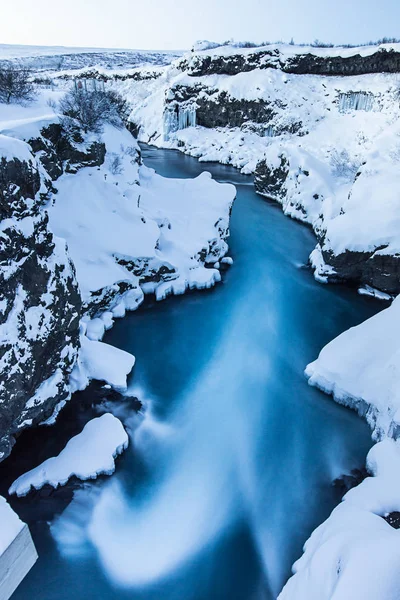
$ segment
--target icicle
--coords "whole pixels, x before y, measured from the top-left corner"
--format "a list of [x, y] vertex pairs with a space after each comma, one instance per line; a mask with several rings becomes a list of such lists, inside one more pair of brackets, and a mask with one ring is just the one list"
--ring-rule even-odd
[[264, 130], [264, 137], [275, 137], [275, 131], [273, 126], [272, 125], [268, 125]]
[[339, 96], [339, 112], [344, 113], [353, 110], [357, 110], [370, 111], [374, 110], [374, 96], [367, 92], [350, 92], [348, 93], [341, 93]]
[[168, 141], [170, 138], [170, 134], [178, 130], [178, 121], [177, 116], [175, 112], [170, 110], [165, 110], [163, 117], [163, 133], [164, 141]]
[[194, 107], [184, 108], [178, 107], [178, 112], [176, 115], [175, 111], [169, 110], [164, 111], [164, 140], [167, 141], [170, 139], [170, 134], [179, 130], [185, 129], [189, 127], [196, 127], [196, 110]]

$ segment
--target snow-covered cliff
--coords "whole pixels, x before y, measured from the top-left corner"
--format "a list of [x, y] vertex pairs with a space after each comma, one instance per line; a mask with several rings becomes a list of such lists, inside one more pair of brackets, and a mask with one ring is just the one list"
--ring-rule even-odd
[[398, 178], [399, 151], [399, 101], [400, 45], [349, 49], [322, 49], [287, 46], [272, 46], [254, 49], [227, 47], [195, 52], [158, 71], [154, 78], [117, 80], [111, 83], [126, 95], [133, 107], [130, 119], [141, 140], [160, 146], [176, 147], [204, 161], [217, 161], [237, 167], [244, 173], [254, 174], [257, 192], [280, 202], [286, 214], [311, 224], [319, 242], [310, 260], [319, 280], [350, 280], [362, 286], [369, 285], [394, 295], [400, 290], [399, 249], [400, 245]]
[[1, 348], [0, 377], [0, 461], [9, 454], [16, 435], [25, 428], [54, 418], [73, 392], [86, 386], [91, 378], [102, 379], [119, 390], [123, 389], [135, 359], [99, 341], [115, 319], [140, 306], [145, 291], [154, 293], [159, 300], [171, 293], [184, 293], [186, 288], [209, 288], [221, 279], [217, 263], [226, 254], [230, 212], [235, 195], [235, 187], [216, 183], [206, 173], [194, 180], [166, 180], [142, 165], [138, 145], [128, 130], [106, 125], [102, 133], [94, 135], [68, 131], [47, 102], [49, 97], [56, 101], [63, 92], [45, 91], [29, 106], [0, 106], [0, 223], [2, 235], [0, 260], [1, 296], [0, 344]]

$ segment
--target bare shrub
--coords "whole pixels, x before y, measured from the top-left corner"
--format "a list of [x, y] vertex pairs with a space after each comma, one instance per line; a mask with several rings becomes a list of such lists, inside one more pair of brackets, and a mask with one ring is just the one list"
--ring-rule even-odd
[[73, 127], [77, 121], [86, 133], [88, 132], [101, 133], [103, 129], [104, 124], [108, 123], [118, 128], [122, 128], [128, 110], [126, 101], [117, 93], [113, 91], [106, 92], [98, 90], [88, 91], [81, 89], [72, 89], [59, 101], [59, 110], [64, 117], [63, 124], [67, 129]]
[[29, 70], [25, 68], [18, 68], [11, 65], [0, 68], [0, 102], [11, 103], [21, 103], [28, 102], [34, 99], [34, 87], [31, 78], [31, 74]]
[[111, 153], [110, 156], [110, 171], [112, 175], [116, 176], [117, 175], [121, 175], [123, 172], [123, 168], [121, 156], [115, 153]]
[[361, 161], [350, 157], [350, 156], [347, 150], [338, 151], [336, 149], [331, 152], [330, 161], [333, 176], [344, 178], [350, 180], [354, 179], [361, 166]]

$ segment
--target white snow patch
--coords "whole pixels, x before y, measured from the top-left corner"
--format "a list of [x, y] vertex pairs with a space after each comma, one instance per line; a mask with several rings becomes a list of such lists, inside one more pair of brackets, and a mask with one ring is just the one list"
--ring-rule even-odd
[[10, 487], [9, 493], [19, 496], [26, 496], [32, 488], [38, 490], [47, 484], [55, 488], [66, 483], [73, 475], [82, 480], [93, 479], [102, 474], [111, 475], [115, 469], [115, 459], [128, 445], [128, 436], [120, 420], [109, 413], [93, 419], [86, 424], [82, 432], [70, 440], [58, 456], [50, 458], [37, 467], [19, 477]]
[[0, 496], [0, 522], [1, 526], [0, 533], [0, 556], [4, 553], [23, 528], [24, 524], [2, 496]]

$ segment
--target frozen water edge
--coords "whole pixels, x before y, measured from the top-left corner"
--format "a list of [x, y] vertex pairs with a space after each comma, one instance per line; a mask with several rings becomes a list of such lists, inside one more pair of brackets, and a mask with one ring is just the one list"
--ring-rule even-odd
[[99, 417], [93, 419], [86, 424], [82, 432], [71, 439], [58, 456], [47, 459], [42, 464], [19, 477], [10, 487], [9, 494], [15, 494], [20, 497], [28, 494], [32, 488], [38, 490], [47, 484], [55, 488], [65, 484], [73, 475], [82, 480], [93, 479], [100, 475], [111, 475], [115, 469], [115, 458], [123, 452], [128, 446], [129, 438], [120, 420], [111, 414], [107, 413]]
[[285, 586], [279, 600], [327, 600], [334, 598], [340, 600], [378, 600], [397, 597], [400, 580], [399, 574], [400, 556], [400, 533], [382, 518], [400, 510], [400, 487], [398, 474], [400, 470], [400, 395], [398, 387], [400, 368], [399, 322], [400, 297], [390, 307], [358, 326], [347, 331], [331, 342], [322, 350], [317, 360], [307, 366], [306, 373], [309, 383], [332, 395], [335, 400], [354, 409], [367, 420], [378, 443], [371, 450], [367, 458], [367, 467], [372, 476], [345, 495], [344, 500], [321, 526], [316, 529], [304, 547], [304, 554], [293, 566], [294, 575]]

